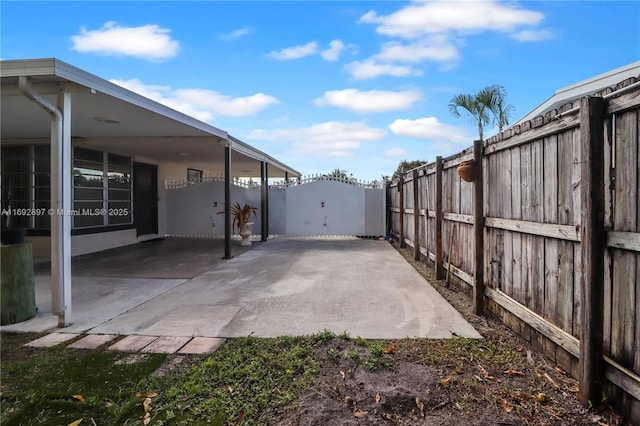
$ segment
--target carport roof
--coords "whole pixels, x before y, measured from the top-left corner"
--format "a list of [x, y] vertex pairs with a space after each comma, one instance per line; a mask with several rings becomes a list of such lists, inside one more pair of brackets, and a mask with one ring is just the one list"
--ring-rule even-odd
[[232, 175], [237, 176], [260, 176], [259, 160], [270, 164], [269, 177], [284, 177], [285, 171], [291, 177], [301, 176], [299, 172], [265, 153], [231, 136], [224, 131], [57, 59], [44, 59], [6, 60], [0, 61], [0, 74], [2, 101], [1, 108], [1, 137], [3, 141], [50, 139], [50, 122], [47, 113], [23, 95], [18, 86], [19, 76], [29, 76], [35, 91], [53, 104], [57, 104], [56, 97], [61, 90], [72, 94], [71, 127], [74, 140], [85, 141], [88, 146], [130, 155], [154, 158], [163, 161], [188, 161], [211, 162], [224, 165], [224, 146], [228, 143], [232, 150]]

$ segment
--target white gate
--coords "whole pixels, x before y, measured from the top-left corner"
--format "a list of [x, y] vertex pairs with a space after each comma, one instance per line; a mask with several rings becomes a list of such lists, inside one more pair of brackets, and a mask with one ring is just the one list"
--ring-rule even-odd
[[295, 183], [280, 187], [272, 187], [269, 192], [270, 222], [270, 234], [310, 236], [318, 235], [353, 236], [381, 236], [385, 234], [385, 192], [383, 188], [332, 178], [318, 177], [305, 180], [304, 183]]

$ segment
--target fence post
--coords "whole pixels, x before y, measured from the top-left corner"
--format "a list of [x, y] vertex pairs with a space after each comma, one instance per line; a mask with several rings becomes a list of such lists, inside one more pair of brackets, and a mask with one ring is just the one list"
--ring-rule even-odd
[[581, 162], [581, 257], [581, 300], [580, 357], [579, 361], [580, 371], [580, 399], [583, 405], [596, 404], [600, 402], [602, 388], [604, 363], [603, 354], [603, 334], [604, 312], [603, 300], [605, 243], [606, 237], [604, 226], [605, 195], [604, 182], [604, 120], [605, 102], [603, 98], [587, 97], [580, 100], [580, 136], [582, 157]]
[[399, 233], [399, 248], [405, 248], [404, 233], [404, 216], [405, 212], [404, 199], [404, 174], [400, 174], [398, 183], [399, 199], [399, 228], [400, 226]]
[[391, 193], [390, 180], [385, 179], [385, 185], [384, 183], [385, 191], [385, 210], [386, 214], [385, 219], [385, 236], [391, 236], [392, 210]]
[[413, 200], [414, 222], [413, 220], [414, 228], [414, 260], [419, 260], [420, 258], [419, 226], [419, 201], [418, 194], [418, 172], [415, 168], [412, 175], [413, 181]]
[[269, 197], [268, 178], [268, 163], [262, 160], [261, 165], [261, 232], [261, 241], [268, 241], [269, 231], [269, 210], [268, 201]]
[[483, 193], [484, 188], [483, 181], [483, 140], [476, 140], [473, 147], [475, 175], [474, 183], [473, 214], [474, 246], [474, 265], [473, 288], [473, 310], [476, 315], [482, 315], [484, 312], [484, 295], [485, 291], [484, 276], [484, 223], [483, 206], [484, 208]]
[[436, 257], [435, 261], [436, 277], [437, 280], [441, 280], [445, 277], [443, 263], [442, 227], [443, 218], [442, 203], [442, 185], [443, 161], [441, 156], [437, 156], [436, 159], [435, 195], [436, 200], [435, 213], [435, 221]]

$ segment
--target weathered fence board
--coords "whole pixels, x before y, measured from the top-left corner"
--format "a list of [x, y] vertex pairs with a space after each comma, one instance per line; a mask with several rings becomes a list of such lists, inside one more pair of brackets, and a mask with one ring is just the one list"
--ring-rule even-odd
[[[414, 225], [410, 188], [404, 189], [402, 205], [399, 196], [392, 197], [392, 233], [405, 235], [407, 244], [416, 244], [428, 262], [435, 261], [438, 279], [448, 276], [468, 293], [473, 287], [475, 269], [482, 271], [490, 309], [539, 349], [576, 375], [582, 374], [577, 361], [580, 356], [578, 340], [582, 335], [585, 284], [583, 276], [582, 214], [590, 196], [582, 193], [584, 160], [582, 149], [585, 114], [581, 110], [582, 101], [533, 120], [488, 141], [483, 145], [482, 174], [483, 205], [480, 217], [475, 220], [473, 206], [474, 184], [461, 181], [456, 172], [457, 164], [471, 158], [471, 150], [423, 166], [417, 174], [419, 219], [417, 237], [413, 238], [411, 229]], [[606, 376], [627, 393], [616, 394], [628, 412], [640, 412], [640, 400], [630, 398], [640, 387], [640, 279], [640, 147], [639, 139], [640, 115], [640, 85], [631, 81], [632, 86], [616, 91], [604, 90], [604, 130], [600, 120], [603, 152], [598, 159], [604, 161], [604, 225], [600, 228], [608, 246], [603, 256], [604, 278], [600, 286], [605, 315], [601, 322], [603, 352], [607, 361]], [[477, 267], [473, 254], [474, 241], [479, 240], [473, 226], [477, 219], [482, 223], [484, 263]], [[403, 224], [396, 216], [406, 208]], [[407, 187], [411, 185], [410, 173], [404, 176]], [[592, 262], [588, 260], [583, 267], [589, 268]]]

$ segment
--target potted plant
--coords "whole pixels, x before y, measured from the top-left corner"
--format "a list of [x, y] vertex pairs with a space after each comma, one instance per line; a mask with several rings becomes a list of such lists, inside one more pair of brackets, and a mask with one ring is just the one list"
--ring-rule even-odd
[[467, 160], [460, 163], [457, 170], [459, 175], [464, 181], [469, 182], [475, 182], [475, 176], [476, 172], [475, 167], [475, 160]]
[[[232, 226], [238, 229], [238, 232], [242, 239], [239, 246], [247, 246], [251, 245], [250, 238], [252, 234], [252, 229], [254, 222], [249, 221], [253, 212], [254, 217], [256, 216], [257, 208], [245, 203], [243, 207], [239, 202], [235, 202], [231, 207], [231, 214], [233, 219]], [[224, 210], [217, 213], [220, 214], [225, 214]]]

